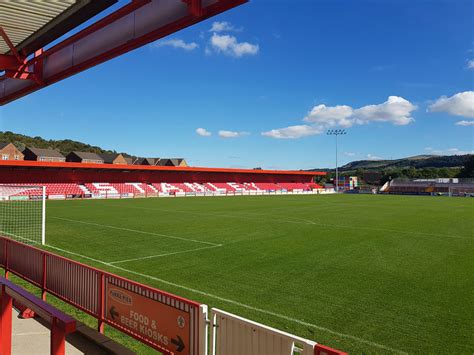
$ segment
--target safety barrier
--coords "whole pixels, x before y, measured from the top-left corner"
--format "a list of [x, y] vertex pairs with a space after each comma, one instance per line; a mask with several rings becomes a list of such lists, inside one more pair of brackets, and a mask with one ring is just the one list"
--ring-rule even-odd
[[211, 315], [212, 322], [211, 331], [211, 355], [234, 355], [238, 354], [255, 355], [347, 355], [347, 353], [317, 344], [316, 342], [293, 335], [267, 326], [235, 315], [216, 308], [211, 308]]
[[65, 314], [6, 279], [0, 276], [1, 293], [0, 322], [0, 353], [3, 355], [10, 355], [12, 351], [12, 300], [16, 301], [32, 310], [51, 325], [51, 340], [50, 353], [53, 355], [65, 355], [65, 341], [66, 335], [76, 330], [76, 321], [71, 317]]
[[4, 268], [7, 277], [10, 272], [42, 289], [43, 301], [48, 293], [98, 319], [98, 331], [103, 332], [105, 323], [156, 349], [166, 354], [178, 353], [185, 355], [205, 354], [207, 350], [207, 334], [206, 330], [207, 306], [171, 294], [83, 264], [4, 237], [0, 237], [0, 266]]
[[167, 354], [194, 355], [208, 355], [208, 343], [209, 326], [211, 322], [211, 355], [235, 355], [239, 354], [260, 355], [342, 355], [346, 353], [320, 345], [314, 342], [217, 309], [212, 309], [210, 323], [208, 319], [208, 310], [207, 306], [127, 279], [16, 241], [0, 236], [0, 267], [4, 267], [6, 276], [11, 273], [41, 288], [43, 301], [48, 293], [96, 318], [98, 322], [98, 331], [104, 332], [104, 324], [109, 325], [155, 349]]

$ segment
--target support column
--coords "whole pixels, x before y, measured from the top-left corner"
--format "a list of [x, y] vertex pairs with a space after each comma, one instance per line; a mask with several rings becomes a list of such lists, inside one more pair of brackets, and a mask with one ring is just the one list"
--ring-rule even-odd
[[6, 286], [2, 285], [2, 291], [0, 305], [0, 351], [2, 355], [11, 355], [12, 333], [12, 300], [11, 296], [6, 293], [5, 287]]
[[56, 318], [54, 318], [52, 323], [51, 326], [50, 354], [53, 355], [65, 355], [65, 345], [66, 335], [64, 329], [63, 329], [58, 326], [58, 322]]

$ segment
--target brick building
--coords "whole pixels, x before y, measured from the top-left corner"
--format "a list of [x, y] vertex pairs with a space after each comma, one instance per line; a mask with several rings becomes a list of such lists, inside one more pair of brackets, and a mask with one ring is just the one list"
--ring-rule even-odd
[[16, 146], [11, 143], [5, 142], [7, 143], [0, 143], [0, 159], [3, 160], [24, 160], [24, 155], [21, 151], [16, 148]]
[[66, 161], [69, 162], [89, 163], [98, 164], [102, 164], [105, 162], [104, 161], [98, 154], [90, 152], [84, 152], [74, 151], [69, 153], [66, 157]]
[[23, 152], [24, 156], [24, 160], [28, 160], [46, 162], [65, 162], [66, 158], [58, 151], [53, 149], [46, 149], [27, 147]]
[[105, 164], [116, 164], [125, 165], [129, 164], [126, 158], [121, 154], [101, 153], [103, 154], [98, 154]]
[[170, 159], [160, 159], [157, 165], [162, 166], [167, 166], [184, 167], [188, 166], [186, 160], [182, 158], [172, 158]]
[[159, 165], [160, 158], [136, 158], [133, 162], [134, 165], [141, 165], [154, 166]]

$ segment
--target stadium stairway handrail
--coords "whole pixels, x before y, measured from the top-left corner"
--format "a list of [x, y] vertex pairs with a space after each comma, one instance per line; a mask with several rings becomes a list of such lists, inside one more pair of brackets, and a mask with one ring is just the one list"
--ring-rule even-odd
[[12, 310], [13, 300], [30, 309], [51, 325], [51, 340], [50, 353], [56, 355], [65, 355], [65, 343], [66, 335], [72, 333], [76, 330], [76, 320], [28, 292], [22, 288], [3, 277], [0, 277], [1, 294], [0, 325], [0, 353], [3, 355], [10, 355], [12, 350]]

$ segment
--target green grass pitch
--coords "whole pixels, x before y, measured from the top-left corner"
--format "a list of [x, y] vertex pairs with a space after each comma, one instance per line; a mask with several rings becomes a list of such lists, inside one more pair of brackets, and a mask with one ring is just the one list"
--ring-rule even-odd
[[[474, 248], [473, 231], [474, 199], [407, 196], [355, 195], [296, 195], [216, 198], [205, 197], [191, 198], [62, 201], [47, 201], [47, 243], [55, 247], [52, 251], [161, 289], [243, 316], [351, 353], [441, 353], [472, 354], [474, 350]], [[145, 348], [135, 344], [134, 348], [142, 354]], [[123, 337], [121, 341], [130, 344], [135, 343]]]

